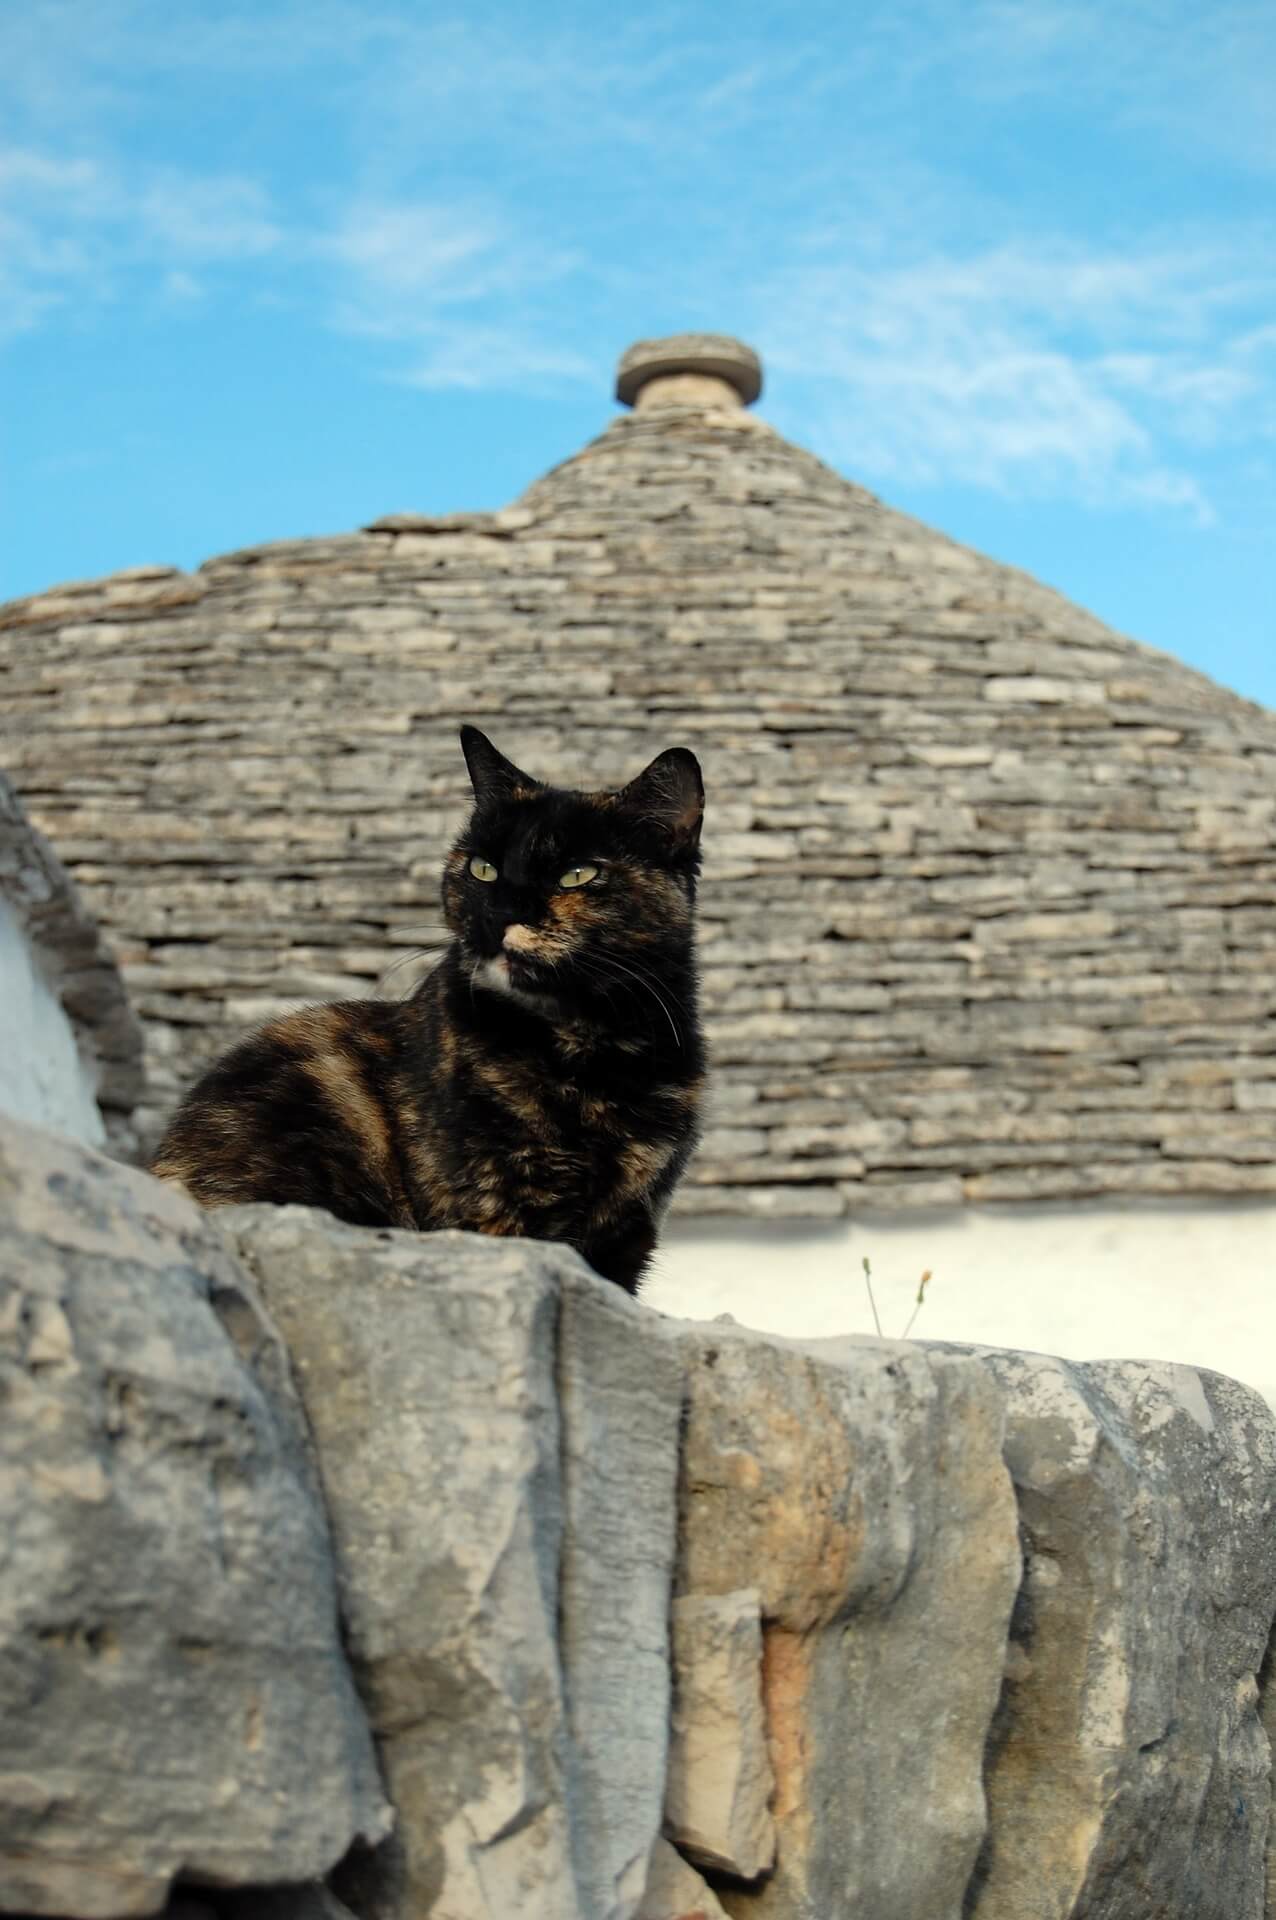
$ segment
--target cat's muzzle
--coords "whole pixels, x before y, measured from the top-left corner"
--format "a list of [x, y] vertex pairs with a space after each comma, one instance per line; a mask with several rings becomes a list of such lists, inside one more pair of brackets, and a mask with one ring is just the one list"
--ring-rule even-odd
[[554, 997], [552, 970], [543, 965], [515, 954], [502, 953], [480, 961], [473, 974], [474, 983], [525, 1002], [550, 1000]]

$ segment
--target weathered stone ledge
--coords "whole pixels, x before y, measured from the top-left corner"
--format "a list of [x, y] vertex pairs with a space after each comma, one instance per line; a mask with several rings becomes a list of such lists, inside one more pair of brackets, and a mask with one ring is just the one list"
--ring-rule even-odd
[[660, 1317], [595, 1278], [572, 1254], [532, 1243], [356, 1231], [306, 1209], [239, 1208], [209, 1220], [172, 1191], [81, 1148], [0, 1122], [0, 1802], [0, 1912], [105, 1920], [169, 1910], [170, 1920], [712, 1920], [1146, 1920], [1263, 1920], [1275, 1693], [1264, 1664], [1276, 1601], [1276, 1424], [1249, 1389], [1193, 1369], [851, 1339], [802, 1343]]

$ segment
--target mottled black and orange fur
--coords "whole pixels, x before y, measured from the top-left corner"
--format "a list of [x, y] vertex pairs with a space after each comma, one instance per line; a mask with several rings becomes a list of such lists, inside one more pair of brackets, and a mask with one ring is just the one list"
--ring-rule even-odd
[[[556, 789], [518, 771], [474, 728], [465, 728], [461, 737], [475, 792], [474, 812], [444, 864], [443, 905], [453, 940], [443, 960], [406, 1002], [352, 1001], [311, 1008], [269, 1023], [215, 1063], [184, 1098], [153, 1159], [152, 1170], [210, 1207], [254, 1200], [314, 1204], [356, 1225], [463, 1229], [564, 1241], [578, 1249], [599, 1273], [633, 1292], [654, 1247], [661, 1218], [694, 1145], [704, 1061], [697, 1006], [694, 913], [703, 794], [697, 762], [685, 749], [664, 753], [623, 790], [592, 793]], [[567, 891], [559, 883], [567, 869], [596, 866], [597, 878]], [[473, 876], [475, 858], [497, 869], [494, 882]]]

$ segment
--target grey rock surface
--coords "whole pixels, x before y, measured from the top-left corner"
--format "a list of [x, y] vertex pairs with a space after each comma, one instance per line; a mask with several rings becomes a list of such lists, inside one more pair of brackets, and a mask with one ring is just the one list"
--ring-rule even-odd
[[[30, 821], [7, 777], [0, 771], [0, 906], [7, 907], [29, 942], [41, 976], [71, 1026], [78, 1055], [110, 1139], [123, 1151], [134, 1143], [129, 1119], [143, 1085], [143, 1039], [141, 1027], [130, 1005], [121, 974], [80, 891], [45, 838]], [[0, 1043], [18, 1050], [25, 1036], [8, 1031], [0, 1006]], [[0, 1062], [0, 1084], [7, 1078]]]
[[688, 1366], [688, 1408], [680, 1496], [679, 1595], [726, 1595], [753, 1584], [759, 1592], [763, 1629], [763, 1693], [775, 1779], [776, 1862], [772, 1873], [747, 1889], [718, 1891], [728, 1913], [764, 1920], [908, 1920], [956, 1920], [984, 1834], [983, 1749], [1001, 1684], [1007, 1627], [1020, 1569], [1015, 1502], [1001, 1454], [1001, 1407], [995, 1383], [977, 1361], [876, 1340], [782, 1343], [719, 1324], [684, 1329], [678, 1337]]
[[651, 1845], [660, 1832], [668, 1751], [671, 1692], [669, 1614], [675, 1555], [678, 1467], [683, 1385], [680, 1358], [661, 1321], [615, 1287], [599, 1281], [574, 1257], [559, 1259], [558, 1389], [561, 1423], [563, 1527], [558, 1614], [570, 1747], [570, 1815], [582, 1910], [589, 1920], [628, 1920], [642, 1895]]
[[347, 1643], [397, 1815], [396, 1834], [336, 1890], [360, 1914], [462, 1920], [547, 1912], [579, 1920], [566, 1806], [565, 1714], [556, 1644], [557, 1581], [562, 1529], [558, 1410], [553, 1386], [557, 1295], [554, 1253], [493, 1240], [476, 1259], [460, 1235], [368, 1234], [299, 1208], [230, 1209], [220, 1216], [289, 1344], [331, 1517]]
[[755, 1588], [722, 1595], [688, 1594], [674, 1601], [672, 1616], [674, 1704], [665, 1807], [665, 1831], [687, 1857], [701, 1865], [751, 1880], [773, 1864], [776, 1835], [769, 1805], [775, 1784], [768, 1753], [762, 1693], [762, 1640], [759, 1596]]
[[552, 1914], [560, 1920], [628, 1920], [640, 1897], [661, 1814], [669, 1700], [667, 1613], [673, 1554], [680, 1367], [657, 1322], [560, 1248], [462, 1235], [363, 1234], [301, 1209], [244, 1208], [221, 1215], [289, 1342], [332, 1517], [348, 1642], [400, 1820], [394, 1840], [337, 1889], [361, 1914], [460, 1920]]
[[[1271, 1627], [1276, 1604], [1276, 1419], [1248, 1388], [1189, 1368], [858, 1340], [788, 1342], [735, 1326], [662, 1321], [558, 1248], [470, 1236], [359, 1231], [303, 1209], [246, 1208], [208, 1220], [174, 1191], [76, 1145], [0, 1123], [0, 1911], [99, 1920], [167, 1913], [184, 1920], [775, 1920], [1270, 1920]], [[392, 1832], [368, 1721], [399, 1818]]]
[[[323, 1875], [357, 1838], [378, 1839], [389, 1825], [367, 1726], [340, 1645], [328, 1527], [287, 1404], [287, 1362], [250, 1286], [212, 1227], [179, 1195], [84, 1148], [0, 1121], [0, 1867], [0, 1908], [94, 1920], [159, 1911], [175, 1874], [226, 1886]], [[240, 1356], [245, 1342], [263, 1357], [261, 1377]]]
[[1270, 1751], [1258, 1713], [1259, 1681], [1276, 1602], [1276, 1420], [1258, 1396], [1236, 1382], [1184, 1367], [1138, 1362], [1069, 1363], [1040, 1356], [991, 1352], [983, 1357], [1006, 1397], [1007, 1457], [1014, 1476], [1025, 1540], [1025, 1578], [1012, 1629], [1006, 1688], [989, 1752], [991, 1829], [971, 1911], [978, 1920], [1142, 1920], [1160, 1912], [1203, 1920], [1261, 1920], [1265, 1910], [1264, 1846], [1270, 1802]]
[[647, 1884], [634, 1920], [728, 1920], [725, 1911], [702, 1877], [666, 1839], [658, 1838], [652, 1847]]

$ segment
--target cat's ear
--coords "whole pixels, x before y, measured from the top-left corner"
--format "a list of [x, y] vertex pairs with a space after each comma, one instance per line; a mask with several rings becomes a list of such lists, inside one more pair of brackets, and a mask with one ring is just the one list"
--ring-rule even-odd
[[704, 808], [704, 790], [700, 768], [695, 755], [685, 748], [673, 748], [662, 753], [618, 794], [620, 804], [646, 821], [662, 827], [678, 847], [693, 847], [699, 840]]
[[530, 791], [538, 789], [542, 783], [522, 771], [498, 751], [480, 730], [469, 724], [460, 729], [460, 740], [476, 798], [481, 801], [488, 798], [509, 798], [519, 789]]

